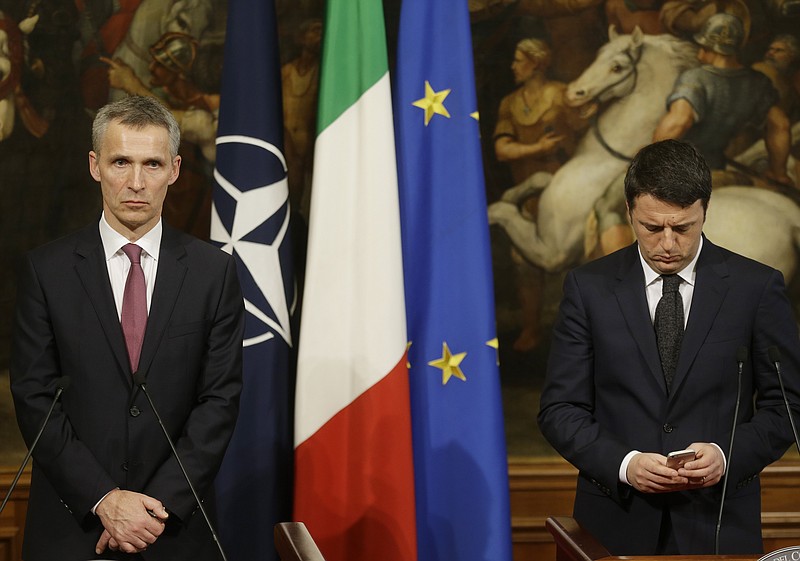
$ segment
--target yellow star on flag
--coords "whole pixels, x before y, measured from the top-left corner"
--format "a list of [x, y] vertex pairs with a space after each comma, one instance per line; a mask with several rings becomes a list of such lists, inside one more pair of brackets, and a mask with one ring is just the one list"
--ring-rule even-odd
[[428, 125], [434, 114], [440, 114], [450, 119], [450, 115], [443, 103], [445, 99], [450, 93], [450, 89], [435, 92], [427, 80], [425, 82], [425, 97], [413, 102], [412, 105], [423, 109], [425, 114], [424, 121], [425, 126]]
[[467, 354], [466, 352], [452, 355], [446, 342], [443, 342], [442, 358], [431, 361], [427, 364], [442, 370], [442, 384], [444, 385], [454, 376], [466, 382], [466, 377], [459, 366], [461, 362]]

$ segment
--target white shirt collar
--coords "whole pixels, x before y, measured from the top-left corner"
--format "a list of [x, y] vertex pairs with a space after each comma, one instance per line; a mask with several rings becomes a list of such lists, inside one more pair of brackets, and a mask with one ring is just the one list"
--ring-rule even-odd
[[[696, 275], [696, 265], [703, 246], [703, 237], [701, 236], [697, 252], [692, 260], [688, 263], [686, 267], [677, 273], [682, 280], [694, 286]], [[641, 264], [643, 269], [645, 280], [645, 286], [648, 286], [660, 278], [661, 274], [657, 272], [647, 263], [642, 255], [641, 248], [637, 245]]]
[[[112, 228], [107, 221], [103, 211], [99, 224], [99, 230], [104, 249], [105, 258], [108, 260], [118, 253], [125, 244], [130, 243], [128, 239]], [[149, 231], [135, 242], [141, 247], [145, 253], [157, 261], [159, 256], [163, 227], [161, 218], [158, 223]]]

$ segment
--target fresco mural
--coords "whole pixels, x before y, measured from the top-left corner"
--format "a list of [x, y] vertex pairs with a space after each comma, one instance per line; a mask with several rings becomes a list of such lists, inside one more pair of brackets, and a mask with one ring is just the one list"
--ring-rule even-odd
[[[621, 180], [629, 157], [654, 138], [681, 136], [703, 144], [716, 171], [706, 233], [716, 242], [783, 270], [796, 308], [800, 309], [800, 283], [796, 275], [800, 230], [798, 186], [800, 146], [800, 0], [469, 0], [495, 276], [498, 330], [509, 455], [551, 458], [553, 451], [540, 436], [535, 421], [549, 343], [565, 270], [633, 241], [625, 216]], [[167, 197], [164, 217], [174, 225], [207, 239], [227, 0], [0, 0], [0, 263], [0, 462], [14, 464], [25, 454], [14, 421], [6, 380], [17, 261], [24, 251], [87, 223], [100, 213], [99, 191], [87, 172], [91, 120], [96, 109], [109, 100], [131, 93], [157, 96], [173, 110], [182, 127], [182, 176]], [[304, 232], [309, 207], [324, 0], [278, 0], [286, 149], [298, 263], [302, 263]], [[749, 84], [752, 69], [768, 77], [770, 83], [734, 100], [715, 98], [713, 82], [719, 74]], [[393, 63], [400, 0], [384, 0], [390, 56]], [[706, 84], [710, 96], [687, 107], [677, 90]], [[702, 41], [725, 56], [701, 61], [696, 54]], [[723, 69], [704, 74], [702, 63]], [[734, 122], [721, 122], [734, 113], [745, 115]]]
[[[536, 430], [535, 417], [549, 344], [549, 332], [556, 314], [565, 270], [634, 241], [625, 215], [622, 180], [629, 159], [642, 145], [659, 138], [684, 137], [701, 146], [714, 169], [714, 193], [705, 230], [713, 241], [782, 269], [794, 301], [798, 302], [795, 274], [798, 245], [797, 169], [798, 98], [799, 90], [797, 26], [800, 5], [786, 2], [609, 0], [605, 1], [487, 2], [474, 16], [473, 33], [494, 255], [501, 364], [510, 455], [545, 456], [552, 452]], [[720, 98], [701, 72], [743, 84], [751, 78], [750, 66], [768, 76], [777, 94], [767, 88], [734, 100]], [[709, 94], [703, 104], [677, 115], [680, 83], [684, 88], [703, 87]], [[701, 41], [728, 54], [723, 57], [697, 57]], [[722, 122], [732, 114], [742, 115], [732, 122]], [[697, 70], [703, 65], [715, 66], [711, 71]]]

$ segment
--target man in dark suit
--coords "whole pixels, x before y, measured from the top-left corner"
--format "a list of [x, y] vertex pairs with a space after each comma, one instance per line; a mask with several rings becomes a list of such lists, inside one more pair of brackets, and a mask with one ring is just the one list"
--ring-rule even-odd
[[[702, 554], [714, 553], [716, 524], [726, 468], [729, 479], [720, 536], [720, 553], [756, 553], [762, 551], [759, 472], [785, 452], [794, 439], [768, 349], [776, 345], [782, 353], [783, 377], [791, 403], [798, 404], [800, 345], [796, 324], [780, 272], [714, 245], [701, 234], [711, 190], [710, 172], [701, 156], [686, 142], [667, 140], [643, 148], [632, 162], [625, 179], [626, 206], [638, 243], [570, 271], [564, 282], [564, 294], [555, 328], [538, 420], [543, 433], [556, 450], [579, 469], [574, 517], [615, 555]], [[745, 348], [748, 358], [743, 363], [741, 404], [732, 456], [726, 458], [737, 399], [737, 371]], [[678, 470], [667, 467], [667, 452], [686, 448], [696, 450], [696, 459]], [[661, 309], [662, 289], [675, 281], [679, 297], [668, 314]], [[663, 343], [674, 330], [655, 328], [671, 316], [680, 326], [672, 352]]]
[[148, 391], [207, 510], [213, 509], [213, 482], [235, 424], [241, 387], [241, 359], [243, 328], [243, 301], [232, 256], [171, 228], [160, 219], [167, 188], [179, 177], [179, 128], [171, 113], [153, 98], [132, 96], [103, 107], [93, 123], [93, 149], [89, 154], [89, 172], [100, 184], [104, 208], [100, 220], [78, 232], [28, 253], [19, 284], [11, 370], [11, 385], [20, 429], [29, 447], [50, 406], [57, 378], [71, 378], [35, 450], [23, 552], [25, 561], [78, 560], [94, 558], [174, 560], [215, 560], [220, 555], [145, 395], [133, 378], [144, 376]]

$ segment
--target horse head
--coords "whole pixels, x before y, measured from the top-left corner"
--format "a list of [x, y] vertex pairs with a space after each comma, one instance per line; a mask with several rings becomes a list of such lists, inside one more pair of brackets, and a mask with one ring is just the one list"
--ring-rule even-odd
[[210, 0], [175, 0], [169, 8], [163, 15], [161, 19], [160, 25], [162, 33], [173, 32], [180, 32], [194, 37], [199, 39], [203, 33], [209, 26], [212, 20], [213, 14], [213, 7]]
[[619, 35], [612, 24], [609, 29], [610, 41], [600, 49], [594, 62], [575, 80], [569, 84], [566, 95], [568, 104], [578, 107], [591, 102], [604, 102], [610, 99], [623, 97], [631, 93], [636, 85], [638, 77], [637, 67], [642, 55], [644, 40], [644, 34], [637, 25], [630, 35]]
[[619, 35], [612, 24], [609, 29], [609, 42], [601, 48], [592, 64], [575, 80], [568, 87], [566, 96], [569, 104], [576, 107], [592, 102], [602, 103], [612, 99], [626, 97], [640, 86], [651, 87], [660, 84], [663, 89], [671, 89], [676, 76], [685, 69], [697, 64], [695, 56], [696, 48], [690, 43], [669, 35], [646, 35], [637, 26], [630, 35]]

